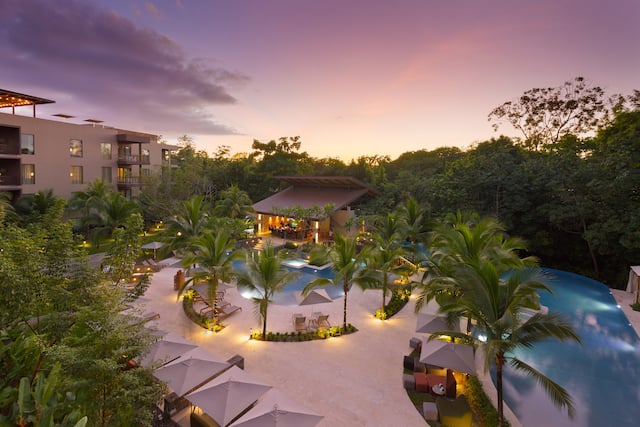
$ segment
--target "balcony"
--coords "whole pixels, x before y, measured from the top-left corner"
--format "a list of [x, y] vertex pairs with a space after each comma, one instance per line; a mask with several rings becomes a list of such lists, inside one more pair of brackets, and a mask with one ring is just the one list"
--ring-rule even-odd
[[137, 176], [133, 176], [131, 177], [119, 177], [117, 181], [118, 188], [119, 187], [124, 188], [137, 187], [143, 185], [142, 178], [143, 177]]
[[118, 165], [150, 165], [150, 156], [146, 155], [119, 155], [117, 161]]
[[16, 189], [20, 188], [21, 184], [21, 177], [18, 175], [8, 175], [0, 174], [0, 191]]

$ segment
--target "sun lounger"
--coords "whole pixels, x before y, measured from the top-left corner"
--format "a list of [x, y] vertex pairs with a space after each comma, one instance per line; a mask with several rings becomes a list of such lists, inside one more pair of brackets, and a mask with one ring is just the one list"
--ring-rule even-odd
[[294, 328], [296, 332], [307, 332], [306, 317], [299, 313], [295, 313], [293, 316], [293, 320]]
[[[200, 315], [206, 316], [210, 315], [213, 311], [213, 309], [209, 304], [205, 302], [207, 305], [200, 310]], [[219, 314], [225, 307], [227, 307], [231, 305], [231, 303], [224, 301], [219, 301], [216, 305], [216, 309]]]
[[242, 310], [242, 308], [238, 306], [232, 305], [225, 305], [220, 311], [217, 315], [217, 320], [222, 320], [230, 316], [236, 312]]
[[317, 323], [318, 328], [331, 328], [331, 326], [328, 320], [329, 315], [319, 315], [316, 321]]

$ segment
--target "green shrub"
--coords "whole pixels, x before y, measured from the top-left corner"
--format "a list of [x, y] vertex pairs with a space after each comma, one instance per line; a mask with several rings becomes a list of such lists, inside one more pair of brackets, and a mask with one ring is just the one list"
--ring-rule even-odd
[[636, 302], [636, 303], [630, 305], [633, 310], [638, 311], [640, 312], [640, 302]]
[[[467, 391], [466, 395], [470, 405], [473, 409], [474, 415], [477, 418], [480, 426], [493, 427], [497, 426], [497, 411], [484, 391], [480, 382], [475, 376], [469, 376], [466, 386]], [[507, 420], [504, 420], [504, 426], [507, 427], [510, 425]]]

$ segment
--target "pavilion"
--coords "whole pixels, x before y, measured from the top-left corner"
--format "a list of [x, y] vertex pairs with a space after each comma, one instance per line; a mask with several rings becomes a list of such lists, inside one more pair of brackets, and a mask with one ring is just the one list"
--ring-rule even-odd
[[376, 189], [355, 178], [347, 176], [277, 176], [276, 178], [289, 185], [287, 188], [253, 205], [257, 218], [257, 235], [273, 234], [286, 238], [297, 240], [312, 240], [316, 242], [323, 240], [331, 240], [334, 232], [339, 232], [343, 234], [352, 234], [358, 231], [358, 227], [350, 227], [348, 221], [356, 216], [356, 209], [359, 204], [380, 194]]

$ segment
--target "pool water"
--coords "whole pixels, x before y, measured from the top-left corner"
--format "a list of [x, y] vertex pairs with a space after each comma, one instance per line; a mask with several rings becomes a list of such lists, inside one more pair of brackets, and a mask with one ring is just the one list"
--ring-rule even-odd
[[[284, 287], [283, 291], [276, 293], [273, 299], [273, 303], [281, 305], [299, 305], [295, 297], [295, 293], [303, 290], [306, 285], [311, 281], [319, 277], [331, 279], [335, 277], [335, 274], [331, 268], [315, 268], [312, 266], [295, 264], [297, 266], [290, 267], [282, 266], [287, 270], [295, 272], [297, 275], [295, 279]], [[342, 286], [328, 286], [324, 288], [332, 299], [341, 298], [344, 294]], [[243, 261], [234, 261], [233, 265], [234, 271], [243, 271], [246, 267]], [[245, 298], [250, 299], [258, 295], [245, 291], [239, 293]]]
[[566, 389], [572, 397], [576, 411], [576, 419], [570, 420], [566, 412], [555, 408], [542, 388], [531, 379], [509, 367], [504, 370], [504, 399], [525, 427], [552, 426], [582, 426], [595, 427], [618, 426], [636, 426], [640, 424], [640, 339], [636, 333], [606, 285], [580, 275], [549, 269], [543, 269], [544, 281], [554, 293], [541, 293], [541, 303], [549, 308], [550, 313], [557, 312], [564, 313], [582, 340], [582, 344], [552, 340], [538, 344], [534, 349], [523, 351], [516, 356], [539, 370]]

